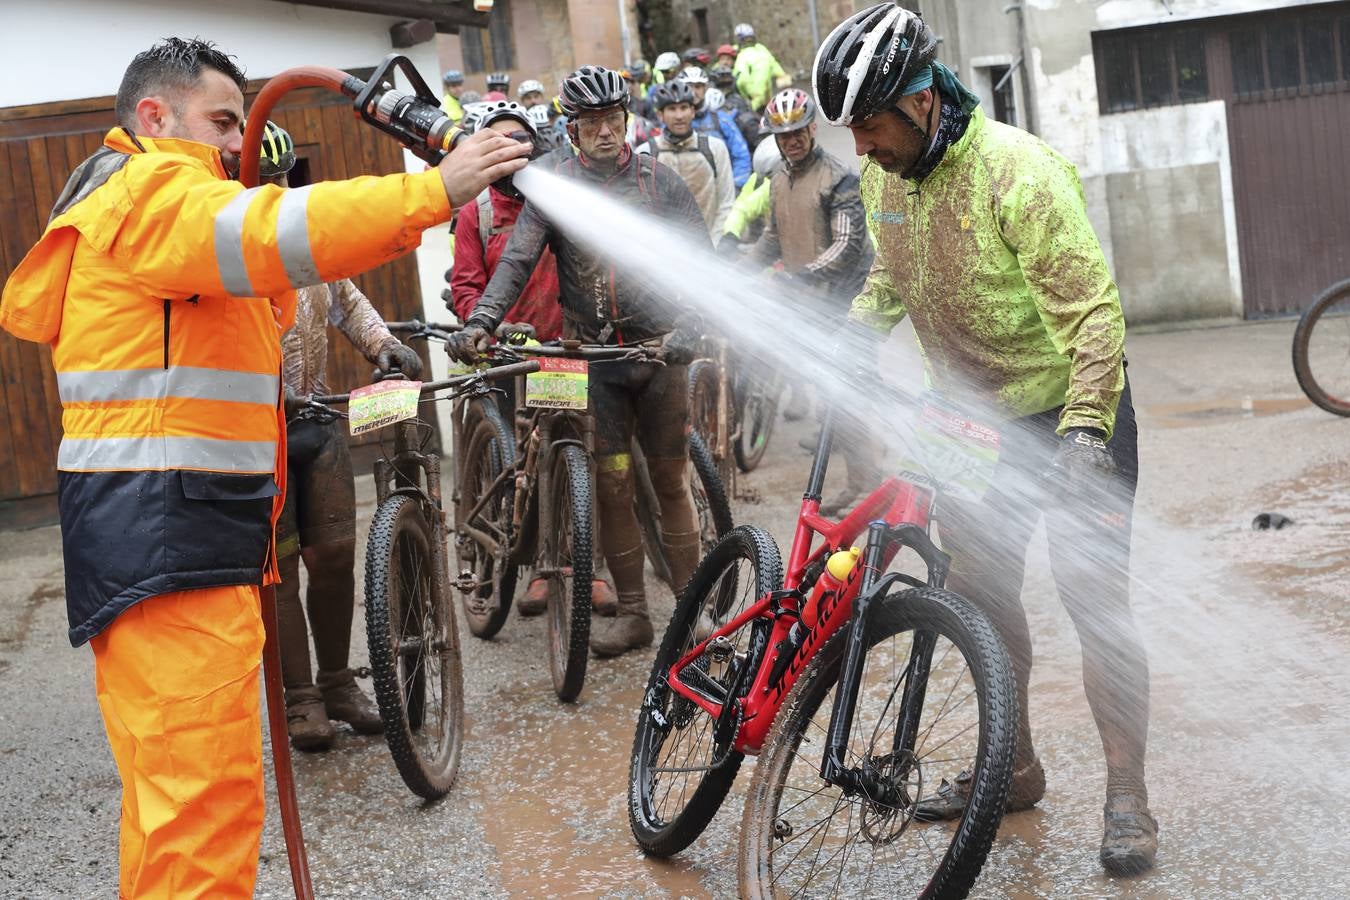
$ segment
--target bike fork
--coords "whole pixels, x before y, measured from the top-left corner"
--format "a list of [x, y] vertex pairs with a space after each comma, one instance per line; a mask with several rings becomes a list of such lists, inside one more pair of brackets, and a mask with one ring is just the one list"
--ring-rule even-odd
[[858, 790], [858, 773], [847, 765], [846, 756], [867, 649], [866, 632], [869, 610], [874, 598], [874, 588], [878, 582], [888, 536], [888, 529], [885, 521], [873, 521], [869, 526], [867, 543], [863, 558], [862, 583], [854, 602], [848, 627], [849, 632], [826, 739], [826, 747], [820, 773], [824, 780], [841, 788], [850, 796]]

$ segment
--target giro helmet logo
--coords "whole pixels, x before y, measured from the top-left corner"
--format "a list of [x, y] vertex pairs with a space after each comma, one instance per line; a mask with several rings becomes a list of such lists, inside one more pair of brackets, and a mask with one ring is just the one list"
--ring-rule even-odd
[[891, 66], [900, 47], [902, 36], [901, 32], [897, 31], [892, 41], [883, 65], [882, 70], [883, 75], [889, 74]]

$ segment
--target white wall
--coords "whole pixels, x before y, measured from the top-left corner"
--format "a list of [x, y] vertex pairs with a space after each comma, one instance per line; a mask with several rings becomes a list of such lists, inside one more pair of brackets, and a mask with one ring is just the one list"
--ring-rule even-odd
[[1101, 175], [1211, 164], [1217, 162], [1219, 166], [1233, 315], [1240, 317], [1243, 312], [1236, 215], [1225, 105], [1223, 100], [1114, 114], [1100, 119]]
[[[232, 0], [216, 3], [199, 0], [48, 0], [36, 4], [0, 0], [4, 8], [0, 30], [0, 55], [11, 74], [0, 81], [0, 107], [114, 94], [130, 57], [166, 36], [199, 36], [213, 41], [238, 58], [250, 78], [267, 77], [299, 63], [342, 67], [371, 65], [391, 51], [389, 28], [398, 18], [317, 8], [267, 0]], [[417, 46], [418, 68], [434, 87], [440, 84], [433, 44]]]

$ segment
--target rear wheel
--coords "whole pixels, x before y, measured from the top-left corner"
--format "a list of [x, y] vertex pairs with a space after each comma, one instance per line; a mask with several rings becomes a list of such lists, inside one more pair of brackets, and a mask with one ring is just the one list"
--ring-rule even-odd
[[758, 528], [743, 526], [733, 529], [703, 559], [680, 596], [658, 652], [640, 708], [630, 763], [629, 790], [630, 826], [638, 844], [649, 854], [668, 857], [684, 849], [702, 833], [721, 805], [739, 769], [743, 755], [731, 749], [740, 722], [734, 693], [747, 687], [762, 659], [769, 620], [761, 618], [728, 636], [736, 652], [724, 661], [715, 661], [706, 653], [685, 669], [687, 679], [693, 669], [702, 689], [726, 696], [732, 712], [720, 722], [669, 688], [670, 668], [719, 626], [745, 611], [767, 593], [782, 588], [782, 562], [772, 537]]
[[580, 694], [585, 678], [589, 648], [592, 568], [592, 485], [585, 452], [576, 445], [565, 445], [556, 452], [552, 480], [554, 522], [540, 529], [540, 567], [537, 574], [549, 580], [548, 611], [550, 627], [549, 659], [555, 692], [560, 699], [571, 702]]
[[720, 479], [727, 491], [733, 491], [735, 474], [733, 461], [724, 455], [724, 438], [719, 421], [719, 406], [722, 401], [719, 380], [718, 364], [709, 359], [699, 359], [690, 364], [688, 372], [688, 404], [691, 428], [702, 436], [716, 467]]
[[[949, 592], [925, 588], [893, 593], [870, 610], [867, 655], [845, 758], [858, 788], [847, 792], [822, 780], [820, 772], [848, 630], [841, 631], [822, 649], [789, 694], [765, 744], [746, 800], [740, 855], [740, 894], [746, 897], [865, 896], [873, 892], [925, 898], [965, 898], [984, 863], [1005, 807], [1011, 778], [1016, 722], [1016, 688], [1008, 655], [988, 619], [963, 598]], [[920, 800], [933, 794], [943, 777], [953, 780], [963, 769], [973, 773], [969, 802], [960, 820], [927, 824], [916, 816]], [[913, 740], [901, 741], [902, 722], [911, 722]]]
[[[471, 401], [462, 430], [464, 450], [460, 457], [461, 467], [459, 501], [456, 513], [456, 550], [462, 579], [473, 584], [470, 590], [462, 592], [463, 605], [470, 632], [476, 637], [487, 639], [495, 636], [507, 620], [518, 577], [518, 567], [510, 561], [511, 527], [515, 490], [513, 476], [516, 460], [514, 439], [493, 401], [479, 398]], [[491, 544], [475, 536], [474, 532], [491, 539]]]
[[754, 470], [762, 462], [776, 421], [782, 380], [780, 375], [774, 373], [765, 379], [746, 375], [739, 381], [739, 427], [733, 447], [736, 463], [740, 470], [747, 473]]
[[378, 708], [385, 727], [385, 736], [400, 775], [413, 792], [427, 799], [437, 799], [449, 791], [458, 769], [463, 735], [462, 663], [453, 607], [447, 591], [438, 592], [431, 532], [418, 497], [395, 495], [380, 506], [373, 517], [366, 555], [366, 615], [370, 662]]
[[696, 431], [691, 431], [689, 438], [689, 452], [691, 473], [690, 484], [700, 536], [700, 556], [707, 553], [716, 542], [735, 526], [724, 484], [719, 476], [715, 462], [702, 436]]
[[1311, 401], [1324, 410], [1340, 416], [1350, 416], [1350, 279], [1333, 285], [1321, 294], [1304, 313], [1296, 329], [1293, 342], [1293, 366], [1300, 386]]

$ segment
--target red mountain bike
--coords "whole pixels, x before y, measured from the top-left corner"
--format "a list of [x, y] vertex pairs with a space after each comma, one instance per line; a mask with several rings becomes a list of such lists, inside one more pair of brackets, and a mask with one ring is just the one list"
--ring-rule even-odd
[[[1006, 803], [1014, 751], [1017, 691], [1007, 653], [989, 620], [966, 599], [943, 589], [950, 559], [928, 536], [939, 484], [910, 472], [886, 480], [839, 523], [820, 517], [819, 504], [833, 437], [833, 413], [826, 413], [785, 572], [772, 536], [753, 526], [736, 527], [705, 556], [682, 595], [663, 639], [641, 704], [630, 765], [629, 820], [638, 843], [648, 853], [664, 857], [683, 850], [702, 832], [723, 802], [745, 754], [761, 754], [744, 812], [740, 853], [741, 896], [860, 896], [876, 889], [893, 896], [964, 897], [983, 866]], [[935, 793], [941, 777], [971, 772], [967, 811], [955, 822], [925, 822], [919, 801]], [[913, 551], [927, 568], [926, 580], [887, 570], [901, 550]], [[863, 550], [850, 549], [865, 534]]]

